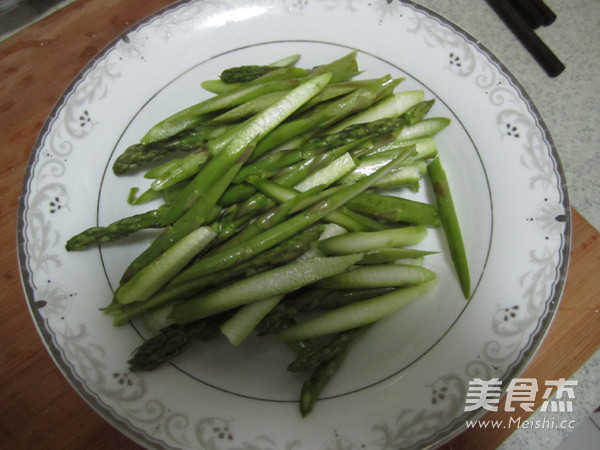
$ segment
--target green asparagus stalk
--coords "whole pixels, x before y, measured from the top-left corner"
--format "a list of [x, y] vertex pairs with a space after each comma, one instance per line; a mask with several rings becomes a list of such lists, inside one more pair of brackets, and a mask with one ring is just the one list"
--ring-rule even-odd
[[353, 158], [347, 152], [331, 162], [330, 164], [314, 172], [294, 187], [290, 188], [269, 180], [256, 176], [250, 177], [247, 181], [267, 195], [274, 198], [278, 201], [284, 201], [292, 199], [301, 192], [306, 192], [319, 186], [328, 186], [333, 184], [355, 168], [356, 164]]
[[[361, 139], [341, 146], [333, 146], [332, 149], [323, 153], [317, 151], [315, 156], [300, 162], [281, 171], [273, 177], [273, 181], [285, 187], [294, 187], [312, 174], [322, 169], [327, 166], [333, 161], [361, 143]], [[265, 211], [277, 204], [267, 196], [261, 193], [256, 193], [246, 201], [236, 206], [235, 217], [240, 218], [248, 214]], [[324, 146], [320, 147], [314, 147], [305, 151], [310, 152], [315, 151], [320, 148], [324, 151], [326, 150]]]
[[197, 297], [188, 299], [173, 306], [170, 316], [176, 323], [188, 323], [235, 308], [245, 305], [263, 298], [284, 294], [315, 282], [326, 277], [341, 273], [361, 258], [361, 255], [347, 255], [339, 257], [314, 258], [305, 260], [298, 260], [229, 285]]
[[344, 81], [330, 84], [308, 102], [299, 109], [294, 115], [297, 116], [318, 104], [343, 96], [372, 83], [376, 81], [375, 79], [364, 79], [362, 80], [356, 80]]
[[343, 332], [327, 342], [311, 346], [301, 353], [288, 365], [287, 370], [294, 372], [302, 372], [316, 369], [323, 363], [335, 357], [339, 354], [347, 351], [350, 343], [365, 332], [367, 327], [361, 327], [349, 331]]
[[194, 295], [198, 295], [208, 289], [242, 277], [249, 277], [293, 261], [306, 252], [314, 241], [318, 239], [323, 230], [323, 225], [314, 225], [267, 251], [250, 260], [226, 270], [203, 277], [199, 277], [188, 282], [175, 287], [163, 289], [146, 301], [127, 305], [122, 305], [118, 308], [106, 311], [114, 316], [114, 325], [118, 326], [139, 315], [175, 301], [183, 300]]
[[242, 167], [254, 148], [255, 143], [327, 84], [332, 75], [324, 74], [311, 79], [295, 89], [274, 105], [256, 116], [238, 133], [216, 157], [212, 159], [186, 187], [173, 204], [169, 205], [161, 218], [164, 224], [175, 224], [165, 234], [152, 243], [150, 247], [133, 261], [124, 274], [123, 279], [125, 281], [193, 229], [203, 225], [221, 196]]
[[115, 293], [115, 297], [119, 303], [124, 304], [146, 300], [155, 293], [194, 258], [216, 235], [213, 229], [209, 227], [202, 227], [193, 231], [167, 250], [161, 256], [138, 272], [126, 283], [120, 286]]
[[[370, 219], [357, 213], [353, 213], [346, 208], [342, 207], [328, 215], [325, 219], [330, 223], [334, 223], [343, 227], [350, 231], [372, 231], [385, 229], [386, 227], [378, 222]], [[295, 188], [290, 188], [262, 179], [251, 179], [248, 181], [271, 198], [278, 202], [285, 202], [293, 199], [301, 193]], [[317, 180], [324, 181], [323, 177], [315, 173]], [[306, 188], [308, 184], [301, 183], [300, 189]], [[336, 181], [335, 180], [326, 180], [328, 181]]]
[[239, 346], [245, 340], [261, 321], [277, 304], [283, 296], [283, 294], [265, 298], [245, 305], [235, 312], [232, 317], [222, 324], [220, 328], [222, 332], [233, 346]]
[[334, 183], [352, 171], [356, 168], [356, 162], [350, 154], [346, 153], [333, 161], [328, 165], [314, 172], [302, 181], [294, 186], [294, 189], [301, 192], [304, 192], [314, 187], [323, 185], [328, 186]]
[[[313, 76], [327, 72], [333, 73], [332, 82], [336, 83], [348, 80], [359, 74], [356, 59], [356, 52], [352, 52], [344, 56], [339, 59], [324, 65], [318, 66], [308, 71], [304, 69], [297, 69], [296, 76]], [[202, 82], [201, 86], [208, 91], [219, 94], [229, 91], [235, 88], [239, 88], [253, 82], [263, 82], [268, 81], [273, 78], [278, 79], [276, 71], [270, 71], [257, 78], [244, 82], [235, 82], [225, 83], [222, 79], [208, 80]], [[268, 65], [277, 68], [293, 66], [299, 58], [298, 54], [291, 57], [286, 57], [275, 63]]]
[[301, 313], [319, 311], [324, 311], [338, 308], [359, 301], [379, 296], [393, 291], [396, 289], [391, 287], [368, 289], [336, 290], [315, 287], [310, 287], [287, 294], [275, 307], [260, 323], [257, 327], [257, 331], [259, 335], [275, 334], [290, 326], [290, 319], [294, 319]]
[[357, 62], [357, 51], [353, 51], [333, 61], [326, 64], [320, 65], [313, 68], [309, 71], [308, 76], [313, 76], [318, 75], [329, 72], [334, 74], [339, 73], [357, 73], [359, 69]]
[[161, 208], [138, 214], [118, 220], [105, 227], [91, 227], [76, 235], [69, 239], [66, 244], [66, 250], [71, 251], [82, 250], [96, 244], [111, 242], [121, 239], [142, 229], [155, 228], [163, 228], [160, 218]]
[[172, 281], [172, 286], [234, 266], [269, 249], [325, 217], [371, 186], [395, 168], [400, 166], [411, 154], [406, 154], [399, 157], [383, 168], [321, 202], [283, 222], [244, 242], [221, 252], [217, 252], [201, 259], [183, 272]]
[[256, 193], [256, 188], [248, 184], [237, 183], [231, 186], [226, 190], [220, 198], [218, 202], [219, 206], [226, 207], [235, 205], [249, 199], [251, 197]]
[[318, 202], [328, 198], [334, 194], [344, 190], [346, 186], [339, 185], [335, 185], [331, 187], [327, 185], [318, 185], [304, 192], [300, 192], [287, 202], [289, 205], [289, 214], [293, 214], [306, 209]]
[[306, 192], [297, 194], [292, 198], [285, 202], [277, 206], [255, 219], [232, 237], [212, 252], [222, 252], [234, 247], [239, 244], [243, 243], [247, 240], [260, 234], [266, 230], [270, 229], [286, 220], [294, 213], [311, 206], [343, 188], [344, 187], [340, 186], [324, 190], [324, 186], [318, 186]]
[[242, 232], [256, 220], [262, 220], [250, 215], [245, 216], [239, 219], [235, 218], [233, 213], [226, 210], [221, 210], [220, 216], [210, 225], [218, 232], [218, 237], [214, 242], [215, 246], [211, 246], [210, 250], [212, 251], [215, 247], [223, 245], [224, 242], [229, 240], [234, 237], [238, 233]]
[[209, 158], [214, 157], [232, 140], [235, 135], [240, 133], [247, 123], [240, 123], [228, 128], [220, 134], [207, 141], [204, 145], [185, 157], [171, 160], [149, 170], [144, 175], [145, 178], [154, 179], [152, 185], [152, 189], [157, 190], [162, 190], [188, 179], [197, 174], [205, 165]]
[[131, 371], [150, 371], [155, 369], [164, 363], [178, 356], [196, 340], [207, 340], [217, 334], [220, 326], [226, 316], [216, 316], [187, 325], [173, 324], [161, 329], [160, 333], [147, 340], [135, 350], [132, 357], [128, 362]]
[[329, 255], [338, 254], [347, 254], [363, 252], [384, 248], [397, 247], [404, 247], [417, 244], [423, 240], [427, 234], [427, 229], [421, 225], [417, 225], [400, 228], [369, 232], [356, 232], [348, 233], [321, 240], [317, 244], [317, 248], [324, 253]]
[[[213, 216], [216, 203], [237, 172], [238, 167], [232, 166], [225, 173], [222, 178], [216, 181], [214, 185], [209, 187], [204, 197], [204, 201], [198, 202], [172, 226], [167, 226], [161, 235], [156, 239], [139, 255], [129, 265], [122, 277], [121, 283], [126, 282], [133, 277], [141, 270], [194, 230], [210, 222]], [[164, 213], [161, 217], [163, 223], [165, 224]], [[181, 199], [181, 194], [177, 199]]]
[[428, 171], [438, 207], [442, 226], [449, 248], [452, 261], [461, 286], [464, 297], [468, 300], [471, 290], [469, 268], [464, 244], [447, 176], [439, 158], [435, 158], [428, 166]]
[[208, 151], [200, 151], [198, 152], [194, 152], [179, 160], [177, 165], [170, 165], [171, 168], [163, 171], [160, 175], [156, 176], [151, 185], [151, 189], [157, 191], [166, 189], [195, 175], [205, 165], [209, 158]]
[[[300, 162], [281, 171], [279, 175], [274, 177], [274, 181], [282, 186], [297, 188], [301, 187], [302, 180], [328, 165], [332, 160], [349, 151], [373, 141], [379, 145], [384, 143], [387, 139], [386, 134], [394, 130], [395, 124], [383, 123], [373, 135], [367, 135], [370, 129], [367, 125], [363, 126], [350, 127], [344, 131], [311, 140], [308, 144], [290, 152], [298, 151], [304, 154], [311, 154], [318, 150], [325, 151], [328, 146], [332, 146], [333, 150], [318, 154], [305, 161]], [[273, 207], [275, 203], [264, 194], [259, 193], [253, 195], [245, 202], [236, 206], [236, 217], [238, 218], [256, 211], [263, 211]], [[395, 173], [393, 177], [389, 178], [386, 185], [412, 184], [419, 181], [425, 170], [425, 164], [419, 169], [410, 168], [406, 174], [403, 168], [396, 169], [401, 173]], [[226, 192], [221, 200], [224, 205], [235, 203], [239, 199], [254, 192], [250, 186], [240, 187], [236, 186], [231, 192]], [[343, 182], [347, 183], [354, 182], [368, 174], [372, 174], [375, 170], [391, 160], [391, 158], [370, 167], [362, 173], [353, 172], [344, 177]], [[372, 229], [384, 228], [367, 219], [363, 216], [354, 216], [355, 221], [364, 221], [363, 226]], [[352, 212], [344, 208], [344, 215], [353, 216]], [[407, 151], [410, 147], [404, 146], [401, 151]], [[362, 136], [364, 130], [367, 134], [366, 136]]]
[[258, 157], [281, 144], [297, 136], [310, 130], [318, 131], [326, 128], [347, 116], [370, 106], [383, 95], [395, 87], [395, 81], [388, 75], [378, 80], [371, 85], [363, 87], [340, 98], [317, 106], [296, 119], [285, 123], [273, 131], [262, 140], [257, 147], [254, 157]]
[[[307, 150], [293, 149], [277, 152], [262, 158], [246, 167], [254, 167], [255, 165], [270, 164], [262, 162], [273, 157], [277, 158], [279, 153], [283, 153], [282, 159], [298, 159], [296, 163], [284, 168], [280, 168], [275, 174], [271, 174], [270, 169], [278, 165], [279, 160], [268, 169], [266, 178], [273, 178], [277, 183], [289, 186], [296, 184], [313, 172], [328, 164], [334, 159], [355, 145], [353, 144], [347, 147], [333, 150], [326, 153], [324, 148]], [[219, 200], [219, 204], [226, 206], [248, 200], [235, 206], [236, 217], [239, 218], [245, 215], [266, 210], [276, 205], [269, 198], [258, 192], [255, 187], [248, 184], [231, 186]], [[251, 169], [245, 174], [250, 175], [255, 169]], [[240, 174], [237, 176], [239, 182]]]
[[267, 155], [253, 163], [243, 167], [233, 181], [235, 183], [241, 183], [247, 180], [251, 176], [259, 176], [262, 178], [270, 178], [282, 169], [293, 165], [299, 162], [308, 160], [321, 153], [315, 150], [311, 151], [303, 151], [300, 149], [293, 149], [291, 150], [283, 150]]
[[301, 57], [302, 56], [298, 54], [294, 54], [292, 55], [286, 56], [275, 61], [269, 64], [270, 66], [279, 67], [285, 67], [294, 66], [298, 61]]
[[[422, 161], [414, 162], [414, 158], [410, 164], [399, 168], [391, 172], [384, 178], [378, 181], [373, 187], [378, 188], [382, 188], [408, 186], [412, 188], [416, 191], [418, 190], [418, 185], [426, 171], [426, 164]], [[389, 160], [386, 158], [372, 163], [360, 163], [355, 170], [339, 181], [346, 184], [351, 184], [371, 174]]]
[[251, 143], [259, 141], [297, 109], [325, 86], [331, 78], [331, 74], [324, 74], [308, 80], [302, 84], [269, 108], [252, 118], [232, 139], [223, 150], [216, 155], [203, 169], [186, 188], [178, 200], [165, 212], [164, 219], [167, 223], [173, 223], [199, 199], [203, 196], [208, 189], [218, 181], [231, 166], [238, 166], [238, 171], [254, 150], [254, 146], [249, 147]]
[[347, 356], [348, 351], [347, 349], [338, 353], [332, 358], [320, 364], [311, 377], [303, 383], [301, 393], [299, 406], [301, 415], [304, 417], [312, 411], [320, 395], [324, 388], [342, 364]]
[[[243, 82], [226, 82], [219, 78], [220, 79], [202, 81], [201, 86], [205, 89], [214, 93], [221, 93], [240, 86]], [[294, 66], [296, 62], [300, 59], [300, 55], [291, 55], [291, 56], [283, 58], [271, 64], [265, 67], [277, 68]], [[265, 73], [258, 76], [264, 79], [270, 71], [265, 71]], [[255, 80], [248, 79], [247, 82]]]
[[413, 260], [422, 258], [428, 255], [434, 254], [438, 252], [406, 248], [382, 248], [369, 251], [363, 253], [363, 257], [359, 264], [390, 264], [402, 260], [410, 259]]
[[435, 279], [436, 274], [430, 270], [419, 266], [403, 264], [387, 264], [385, 265], [367, 265], [358, 267], [349, 271], [323, 280], [316, 284], [316, 286], [331, 289], [362, 289], [386, 287], [400, 287], [418, 284]]
[[[337, 132], [329, 134], [316, 136], [305, 143], [304, 148], [318, 147], [324, 145], [333, 145], [338, 146], [358, 140], [364, 140], [371, 138], [388, 135], [392, 133], [396, 133], [396, 136], [406, 134], [403, 130], [416, 126], [419, 122], [423, 122], [425, 116], [433, 105], [433, 101], [425, 101], [417, 104], [407, 110], [404, 114], [394, 117], [384, 118], [370, 122], [352, 124]], [[412, 131], [411, 135], [419, 136], [419, 133], [425, 133], [425, 129], [430, 129], [432, 134], [443, 125], [445, 126], [448, 124], [440, 119], [440, 121], [432, 122], [428, 122], [428, 127], [422, 127], [418, 130]]]
[[266, 108], [271, 106], [282, 98], [286, 94], [285, 90], [281, 92], [277, 92], [269, 93], [248, 101], [239, 105], [234, 108], [230, 109], [214, 118], [209, 122], [215, 124], [237, 122], [248, 118], [255, 114], [259, 113]]
[[148, 143], [139, 143], [131, 145], [120, 155], [117, 158], [113, 164], [113, 170], [115, 174], [119, 175], [132, 172], [150, 163], [159, 161], [176, 152], [187, 152], [197, 150], [203, 148], [209, 140], [222, 135], [226, 131], [228, 127], [223, 125], [204, 125], [184, 131], [175, 135], [156, 141]]
[[[380, 167], [386, 165], [391, 160], [395, 158], [397, 154], [401, 153], [408, 149], [412, 150], [415, 155], [414, 147], [408, 147], [406, 148], [398, 148], [384, 153], [380, 153], [374, 156], [360, 158], [358, 166], [350, 173], [345, 176], [341, 181], [343, 183], [352, 183], [361, 178], [371, 173], [372, 173]], [[413, 159], [412, 164], [425, 163], [419, 162], [415, 163]]]
[[357, 302], [322, 314], [316, 317], [307, 320], [285, 330], [278, 334], [279, 338], [285, 342], [292, 341], [310, 339], [333, 334], [349, 330], [374, 323], [381, 319], [390, 315], [426, 293], [434, 286], [435, 280], [416, 285], [398, 289], [388, 294]]
[[143, 144], [166, 138], [197, 125], [209, 119], [209, 113], [233, 107], [265, 94], [280, 91], [287, 91], [296, 87], [301, 83], [297, 76], [304, 76], [306, 72], [302, 69], [290, 68], [281, 68], [251, 82], [244, 83], [240, 86], [209, 98], [197, 104], [184, 109], [159, 122], [148, 131], [141, 140]]
[[353, 115], [343, 120], [330, 129], [327, 133], [336, 133], [351, 125], [370, 122], [377, 120], [399, 116], [407, 112], [408, 110], [421, 102], [424, 96], [424, 92], [420, 90], [408, 90], [386, 96], [374, 105], [366, 110]]
[[435, 227], [439, 225], [439, 215], [436, 207], [429, 204], [390, 195], [385, 195], [372, 192], [365, 192], [348, 203], [348, 208], [360, 213], [372, 216], [380, 220], [399, 223], [398, 222]]
[[[349, 209], [347, 206], [341, 206], [336, 212], [337, 214], [337, 221], [331, 220], [331, 215], [326, 218], [331, 223], [336, 223], [344, 228], [348, 231], [379, 231], [391, 228], [387, 224], [373, 219], [367, 216]], [[334, 220], [336, 217], [334, 213]]]
[[226, 83], [219, 79], [210, 79], [201, 82], [200, 84], [203, 89], [211, 93], [216, 94], [221, 94], [227, 91], [229, 91], [235, 88], [239, 88], [243, 83]]
[[[325, 65], [313, 69], [309, 71], [294, 67], [281, 67], [249, 82], [242, 83], [236, 87], [175, 113], [152, 127], [141, 140], [143, 144], [168, 137], [205, 121], [210, 113], [231, 108], [268, 93], [289, 90], [300, 84], [303, 80], [298, 77], [311, 78], [327, 73], [336, 74], [341, 73], [342, 79], [357, 71], [356, 52], [352, 52], [344, 57]], [[331, 82], [335, 81], [335, 77], [330, 77]]]
[[219, 77], [221, 81], [228, 84], [233, 83], [242, 83], [252, 81], [272, 71], [278, 69], [274, 66], [264, 65], [245, 65], [243, 66], [232, 67], [222, 71]]
[[135, 187], [132, 187], [129, 192], [127, 199], [127, 203], [130, 205], [140, 205], [158, 199], [164, 199], [163, 193], [149, 189], [146, 190], [139, 195], [138, 196], [139, 188]]
[[397, 137], [397, 141], [410, 140], [424, 138], [433, 136], [441, 131], [450, 124], [450, 119], [443, 117], [433, 117], [431, 118], [426, 118], [420, 121], [413, 122], [411, 125], [404, 128]]
[[[242, 104], [212, 119], [210, 123], [228, 123], [238, 121], [246, 118], [261, 111], [279, 99], [285, 92], [277, 92], [268, 94], [262, 96]], [[337, 82], [327, 86], [304, 105], [293, 115], [295, 116], [311, 108], [316, 105], [352, 92], [375, 80], [356, 80], [358, 81]]]
[[360, 158], [368, 158], [388, 151], [411, 146], [416, 150], [416, 159], [431, 159], [438, 155], [438, 148], [432, 135], [428, 137], [426, 137], [404, 140], [397, 139], [384, 145], [379, 146], [364, 153]]
[[373, 187], [379, 189], [405, 187], [417, 193], [420, 187], [420, 182], [426, 172], [426, 164], [422, 161], [418, 161], [410, 166], [402, 167], [392, 172], [386, 177], [381, 180]]

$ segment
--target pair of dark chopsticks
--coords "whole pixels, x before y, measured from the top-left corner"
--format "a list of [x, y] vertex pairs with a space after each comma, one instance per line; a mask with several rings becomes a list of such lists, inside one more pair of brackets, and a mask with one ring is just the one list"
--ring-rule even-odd
[[550, 77], [556, 77], [566, 69], [564, 65], [546, 44], [542, 40], [534, 31], [541, 26], [547, 26], [553, 23], [556, 18], [556, 14], [541, 0], [486, 0], [489, 5], [511, 30], [527, 50]]

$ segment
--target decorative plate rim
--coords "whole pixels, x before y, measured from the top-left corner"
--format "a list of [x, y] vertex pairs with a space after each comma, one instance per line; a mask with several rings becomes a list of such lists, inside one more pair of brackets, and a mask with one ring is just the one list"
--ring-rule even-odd
[[[122, 417], [109, 405], [104, 403], [89, 387], [57, 347], [53, 334], [47, 328], [47, 322], [34, 305], [36, 285], [32, 269], [29, 265], [30, 255], [26, 247], [26, 217], [29, 207], [27, 201], [32, 189], [31, 185], [34, 171], [49, 132], [63, 109], [69, 97], [90, 72], [108, 55], [125, 36], [138, 31], [164, 16], [197, 3], [205, 3], [205, 0], [187, 0], [169, 5], [155, 12], [116, 37], [86, 64], [69, 84], [57, 102], [40, 130], [26, 167], [18, 206], [17, 237], [18, 261], [27, 304], [39, 334], [54, 362], [79, 395], [109, 423], [140, 445], [172, 448], [163, 441], [155, 438]], [[509, 80], [511, 87], [516, 91], [543, 134], [542, 138], [547, 145], [553, 165], [553, 170], [560, 182], [557, 186], [560, 198], [560, 204], [564, 207], [566, 216], [565, 228], [561, 235], [561, 242], [556, 275], [542, 313], [539, 317], [534, 330], [529, 336], [526, 347], [521, 348], [519, 355], [503, 374], [511, 379], [525, 370], [541, 345], [556, 314], [557, 308], [563, 293], [569, 265], [572, 231], [571, 211], [563, 168], [549, 130], [531, 99], [515, 77], [491, 51], [463, 29], [441, 15], [410, 0], [397, 0], [401, 3], [449, 28], [479, 50], [496, 69]], [[413, 444], [421, 446], [435, 446], [447, 441], [465, 430], [465, 419], [481, 416], [481, 411], [474, 414], [464, 414], [451, 421], [429, 438], [421, 439]]]

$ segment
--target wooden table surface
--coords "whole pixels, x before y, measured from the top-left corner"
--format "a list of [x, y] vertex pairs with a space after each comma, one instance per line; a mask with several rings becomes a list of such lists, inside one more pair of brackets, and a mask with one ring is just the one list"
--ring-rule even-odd
[[[72, 388], [56, 367], [46, 350], [31, 320], [21, 285], [16, 252], [16, 225], [18, 202], [24, 171], [37, 135], [50, 111], [70, 82], [90, 59], [117, 36], [135, 23], [172, 2], [168, 0], [79, 0], [0, 43], [0, 228], [0, 272], [2, 281], [0, 335], [2, 339], [0, 351], [0, 449], [134, 449], [139, 447], [121, 434], [96, 413]], [[572, 375], [600, 346], [600, 277], [593, 276], [600, 266], [600, 234], [573, 209], [573, 236], [571, 262], [563, 300], [546, 339], [524, 375], [542, 380], [555, 379]], [[471, 430], [454, 439], [446, 448], [471, 449], [496, 448], [513, 429]], [[507, 413], [496, 413], [488, 418], [507, 418]]]

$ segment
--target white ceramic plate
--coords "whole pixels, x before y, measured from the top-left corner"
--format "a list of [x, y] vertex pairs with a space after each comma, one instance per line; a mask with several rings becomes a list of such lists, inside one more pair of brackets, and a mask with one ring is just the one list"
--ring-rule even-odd
[[[547, 129], [526, 94], [505, 68], [470, 36], [442, 18], [410, 2], [375, 0], [368, 2], [351, 1], [257, 0], [240, 2], [209, 0], [178, 4], [150, 18], [122, 36], [98, 56], [75, 79], [45, 124], [32, 156], [23, 188], [19, 221], [20, 264], [31, 314], [52, 357], [74, 387], [101, 415], [128, 436], [146, 447], [221, 449], [396, 449], [440, 444], [462, 430], [465, 420], [479, 413], [463, 411], [469, 379], [498, 377], [506, 384], [523, 369], [542, 340], [557, 307], [567, 269], [570, 239], [569, 205], [560, 164]], [[115, 177], [110, 170], [111, 161], [159, 119], [205, 97], [199, 81], [216, 77], [223, 68], [241, 64], [267, 63], [291, 54], [303, 54], [299, 65], [306, 68], [338, 58], [356, 48], [360, 64], [369, 78], [387, 73], [407, 78], [399, 89], [422, 89], [437, 102], [430, 115], [450, 116], [453, 123], [436, 138], [453, 190], [466, 241], [474, 288], [470, 303], [463, 300], [446, 253], [428, 258], [427, 266], [439, 273], [439, 288], [374, 328], [355, 345], [347, 361], [309, 417], [301, 420], [296, 403], [302, 379], [284, 371], [290, 354], [269, 341], [252, 339], [236, 350], [221, 341], [194, 349], [152, 373], [129, 373], [126, 362], [132, 350], [143, 341], [143, 332], [132, 325], [116, 328], [98, 310], [107, 304], [120, 273], [145, 244], [149, 235], [83, 252], [66, 253], [65, 240], [88, 226], [103, 225], [136, 211], [125, 202], [130, 186], [145, 186], [139, 177]], [[444, 242], [434, 230], [420, 247], [444, 251]], [[415, 197], [428, 195], [423, 188]]]

